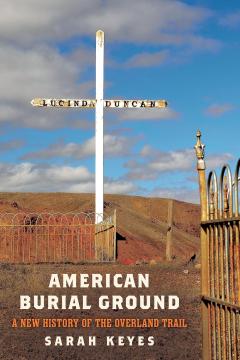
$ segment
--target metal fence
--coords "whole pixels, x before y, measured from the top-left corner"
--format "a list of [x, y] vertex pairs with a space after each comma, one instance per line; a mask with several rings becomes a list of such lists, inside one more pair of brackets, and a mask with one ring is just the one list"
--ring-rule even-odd
[[104, 219], [99, 223], [95, 225], [95, 213], [68, 213], [64, 214], [58, 213], [28, 213], [20, 212], [18, 213], [0, 213], [0, 262], [20, 263], [63, 262], [71, 262], [75, 263], [82, 262], [107, 262], [116, 260], [116, 213]]
[[201, 133], [198, 131], [197, 138], [196, 150], [198, 161], [198, 167], [200, 190], [202, 223], [201, 224], [201, 248], [202, 270], [202, 314], [203, 348], [203, 359], [234, 360], [240, 359], [240, 238], [239, 234], [240, 228], [239, 193], [239, 178], [240, 160], [238, 161], [234, 178], [228, 165], [223, 166], [219, 181], [218, 180], [215, 171], [210, 171], [207, 183], [205, 177], [204, 148], [200, 140]]

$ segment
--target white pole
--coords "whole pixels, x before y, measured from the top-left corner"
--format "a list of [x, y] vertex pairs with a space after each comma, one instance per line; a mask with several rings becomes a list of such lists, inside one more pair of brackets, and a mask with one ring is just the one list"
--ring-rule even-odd
[[96, 224], [101, 222], [103, 218], [103, 206], [104, 198], [103, 200], [104, 186], [103, 179], [104, 175], [103, 170], [104, 166], [103, 153], [104, 149], [103, 140], [103, 97], [104, 75], [104, 32], [100, 30], [96, 32], [96, 95], [95, 130], [95, 214], [95, 222]]

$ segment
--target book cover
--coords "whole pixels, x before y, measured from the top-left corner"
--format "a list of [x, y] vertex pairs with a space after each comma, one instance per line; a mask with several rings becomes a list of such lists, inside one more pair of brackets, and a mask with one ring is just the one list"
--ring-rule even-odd
[[0, 360], [104, 359], [174, 360], [179, 359], [220, 359], [237, 360], [240, 355], [240, 270], [238, 191], [239, 176], [238, 149], [238, 77], [240, 10], [236, 3], [230, 6], [226, 2], [141, 0], [125, 1], [26, 1], [20, 3], [14, 0], [2, 5], [0, 15], [0, 72], [1, 76], [0, 113], [1, 127], [0, 156]]

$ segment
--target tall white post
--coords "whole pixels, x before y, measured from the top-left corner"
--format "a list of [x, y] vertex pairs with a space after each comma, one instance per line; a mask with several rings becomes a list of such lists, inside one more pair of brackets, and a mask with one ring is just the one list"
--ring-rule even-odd
[[103, 156], [104, 152], [103, 135], [103, 98], [104, 76], [104, 32], [100, 30], [96, 32], [96, 95], [95, 130], [95, 211], [96, 215], [95, 222], [98, 223], [103, 220], [103, 212], [104, 200], [103, 196], [104, 192], [104, 163]]
[[122, 100], [124, 99], [112, 100], [110, 99], [103, 101], [104, 85], [104, 32], [100, 30], [96, 32], [96, 99], [76, 99], [36, 98], [31, 101], [33, 106], [42, 107], [75, 108], [84, 108], [93, 109], [95, 106], [95, 215], [95, 223], [98, 224], [103, 220], [104, 204], [104, 143], [103, 112], [104, 108], [143, 108], [141, 109], [150, 108], [166, 108], [167, 104], [166, 100], [145, 100], [138, 99]]

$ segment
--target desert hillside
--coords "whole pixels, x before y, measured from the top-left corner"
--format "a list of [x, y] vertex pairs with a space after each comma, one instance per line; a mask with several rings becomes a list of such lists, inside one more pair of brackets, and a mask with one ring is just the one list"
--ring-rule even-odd
[[[116, 208], [117, 214], [117, 241], [118, 261], [125, 264], [151, 260], [162, 260], [165, 258], [166, 236], [168, 227], [167, 222], [169, 200], [167, 199], [142, 197], [138, 196], [105, 195], [104, 207], [107, 214], [111, 214]], [[12, 212], [23, 211], [36, 212], [51, 211], [64, 213], [69, 212], [94, 211], [94, 194], [45, 193], [0, 193], [0, 212]], [[173, 200], [173, 256], [175, 260], [181, 260], [188, 261], [193, 254], [199, 255], [199, 232], [200, 210], [198, 205]]]

